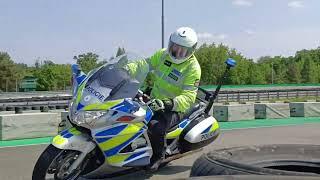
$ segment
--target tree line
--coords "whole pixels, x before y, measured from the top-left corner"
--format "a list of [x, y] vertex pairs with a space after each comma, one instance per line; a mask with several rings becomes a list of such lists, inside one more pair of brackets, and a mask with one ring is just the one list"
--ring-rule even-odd
[[222, 44], [217, 45], [215, 44], [204, 44], [199, 47], [195, 53], [198, 60], [201, 66], [202, 71], [201, 84], [204, 85], [212, 85], [217, 84], [219, 78], [224, 70], [224, 62], [229, 56], [237, 61], [237, 67], [232, 70], [230, 75], [227, 80], [227, 84], [239, 85], [252, 84], [279, 84], [302, 83], [320, 83], [320, 47], [314, 49], [297, 51], [294, 56], [285, 57], [281, 56], [276, 56], [272, 57], [268, 56], [261, 57], [255, 61], [245, 57], [234, 49], [228, 47]]
[[[216, 44], [204, 44], [197, 48], [195, 54], [201, 66], [202, 72], [201, 85], [212, 85], [217, 84], [219, 78], [224, 70], [224, 61], [230, 57], [237, 61], [237, 67], [231, 73], [226, 82], [226, 84], [242, 85], [247, 84], [263, 84], [304, 83], [320, 83], [320, 47], [314, 49], [297, 51], [295, 55], [287, 57], [279, 56], [264, 56], [255, 61], [252, 59], [245, 57], [239, 52], [234, 49], [222, 44]], [[11, 58], [9, 54], [5, 52], [0, 52], [0, 91], [14, 91], [18, 88], [19, 84], [24, 77], [29, 76], [37, 78], [37, 90], [44, 90], [48, 91], [55, 90], [64, 90], [70, 87], [70, 81], [71, 73], [70, 64], [57, 64], [50, 60], [36, 60], [33, 66], [29, 66], [22, 63], [15, 63]], [[84, 72], [88, 72], [92, 69], [97, 67], [108, 61], [107, 59], [101, 60], [97, 54], [89, 52], [72, 57], [75, 63], [79, 64]], [[119, 47], [115, 56], [125, 53], [124, 49]], [[110, 56], [110, 59], [115, 58]]]

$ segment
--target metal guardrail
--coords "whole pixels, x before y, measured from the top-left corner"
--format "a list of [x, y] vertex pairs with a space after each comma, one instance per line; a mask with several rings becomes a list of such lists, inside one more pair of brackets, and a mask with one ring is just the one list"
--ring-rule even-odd
[[216, 100], [216, 102], [227, 102], [225, 101], [231, 102], [252, 101], [267, 101], [271, 100], [290, 99], [294, 98], [311, 97], [318, 98], [320, 95], [320, 88], [311, 88], [307, 89], [295, 89], [267, 90], [255, 90], [233, 91], [221, 91]]
[[[228, 89], [221, 90], [215, 102], [226, 102], [226, 101], [230, 102], [253, 101], [260, 101], [281, 99], [285, 99], [307, 97], [313, 97], [318, 98], [320, 95], [320, 87], [318, 88], [306, 88], [274, 89], [257, 89], [253, 90], [249, 89], [240, 90]], [[5, 98], [3, 94], [0, 97], [0, 106], [35, 106], [58, 105], [63, 105], [68, 103], [72, 96], [66, 92], [61, 93], [61, 95], [54, 93], [47, 92], [44, 97], [42, 94], [37, 96], [37, 93], [32, 93], [26, 94], [30, 97], [26, 97], [18, 96], [9, 98]], [[199, 91], [199, 97], [204, 97]]]

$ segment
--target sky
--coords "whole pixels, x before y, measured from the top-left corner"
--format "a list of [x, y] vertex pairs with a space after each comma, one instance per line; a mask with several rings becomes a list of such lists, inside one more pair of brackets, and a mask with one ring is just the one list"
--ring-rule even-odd
[[[161, 0], [46, 0], [30, 0], [26, 1], [16, 0], [0, 0], [0, 51], [8, 52], [12, 59], [16, 62], [32, 65], [36, 59], [45, 60], [51, 60], [56, 63], [74, 63], [73, 56], [88, 52], [93, 52], [99, 54], [101, 59], [107, 59], [114, 55], [119, 45], [127, 50], [146, 56], [150, 56], [157, 50], [161, 48]], [[256, 59], [262, 56], [274, 56], [278, 55], [287, 56], [294, 55], [297, 50], [316, 48], [320, 45], [320, 15], [319, 10], [320, 0], [165, 0], [165, 47], [171, 32], [182, 26], [192, 27], [198, 33], [199, 43], [222, 43], [236, 49], [246, 57]]]

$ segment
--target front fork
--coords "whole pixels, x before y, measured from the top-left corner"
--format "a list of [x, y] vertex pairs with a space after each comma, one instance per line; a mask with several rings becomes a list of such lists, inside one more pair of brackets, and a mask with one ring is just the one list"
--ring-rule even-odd
[[81, 152], [68, 171], [70, 172], [74, 169], [78, 168], [79, 166], [83, 161], [87, 155], [88, 154], [96, 147], [96, 143], [95, 142], [91, 140], [90, 136], [79, 131], [76, 128], [72, 127], [72, 128], [64, 130], [58, 135], [54, 137], [52, 141], [52, 145], [59, 149], [66, 150], [73, 150]]

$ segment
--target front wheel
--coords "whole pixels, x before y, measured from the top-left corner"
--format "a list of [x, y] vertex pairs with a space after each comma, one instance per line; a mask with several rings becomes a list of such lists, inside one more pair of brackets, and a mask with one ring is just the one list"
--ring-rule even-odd
[[33, 171], [32, 180], [44, 180], [48, 179], [63, 180], [76, 180], [79, 176], [81, 172], [81, 169], [79, 168], [69, 171], [68, 171], [70, 167], [76, 159], [77, 159], [81, 152], [69, 150], [63, 150], [59, 149], [52, 145], [49, 145], [41, 155], [36, 163]]

